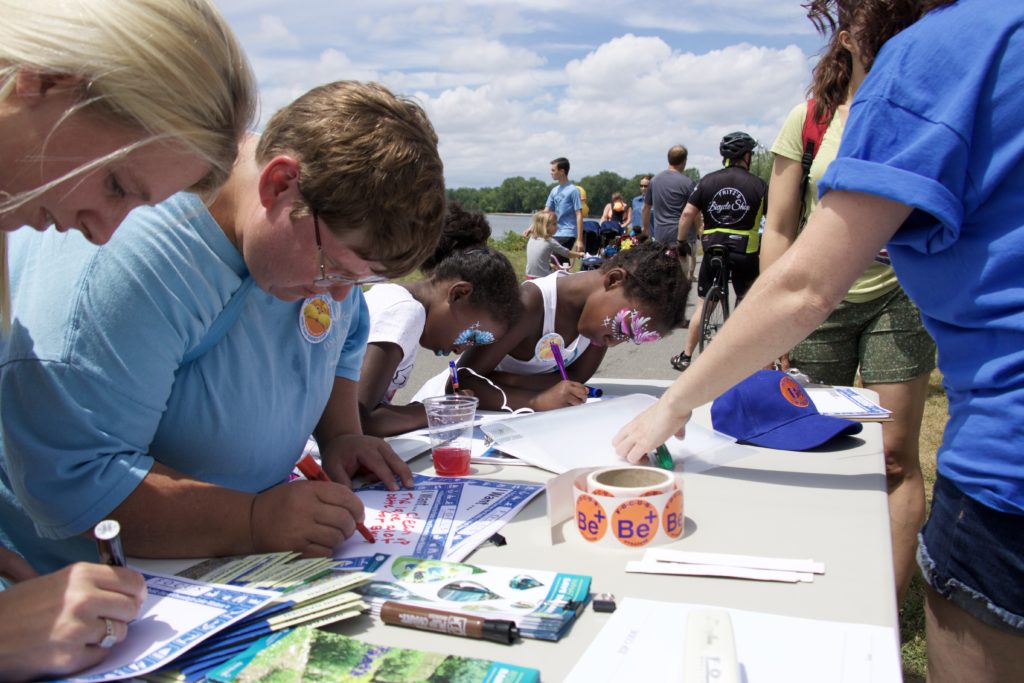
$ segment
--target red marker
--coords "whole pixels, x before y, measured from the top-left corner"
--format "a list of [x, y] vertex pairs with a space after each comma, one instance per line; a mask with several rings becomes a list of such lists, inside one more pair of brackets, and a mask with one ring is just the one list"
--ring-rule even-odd
[[[313, 457], [310, 453], [306, 453], [297, 464], [298, 469], [305, 476], [307, 480], [328, 482], [332, 481]], [[357, 530], [368, 543], [375, 543], [375, 538], [362, 522], [356, 524]]]

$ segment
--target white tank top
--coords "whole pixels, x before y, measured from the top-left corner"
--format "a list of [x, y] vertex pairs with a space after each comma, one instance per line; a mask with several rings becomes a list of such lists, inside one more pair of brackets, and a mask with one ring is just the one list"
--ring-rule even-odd
[[564, 362], [567, 367], [578, 358], [590, 344], [589, 339], [577, 333], [576, 337], [570, 344], [566, 344], [560, 335], [555, 332], [555, 325], [557, 298], [557, 281], [568, 274], [563, 271], [556, 271], [542, 278], [529, 281], [525, 284], [535, 286], [541, 291], [543, 302], [543, 315], [542, 336], [536, 343], [533, 357], [526, 361], [507, 356], [496, 366], [495, 370], [525, 375], [538, 374], [557, 370], [557, 365], [554, 360], [550, 348], [551, 340], [557, 341], [561, 349]]
[[[495, 370], [526, 375], [557, 371], [557, 367], [550, 350], [550, 341], [555, 340], [561, 345], [564, 364], [568, 366], [580, 356], [590, 344], [590, 340], [578, 334], [575, 340], [567, 346], [554, 330], [557, 298], [556, 285], [558, 279], [568, 275], [563, 271], [556, 271], [542, 278], [529, 281], [526, 284], [538, 287], [542, 293], [544, 314], [541, 338], [535, 346], [534, 357], [526, 361], [520, 360], [507, 356], [496, 366]], [[412, 398], [411, 402], [421, 402], [425, 397], [443, 395], [449, 376], [449, 370], [445, 369], [424, 383]]]

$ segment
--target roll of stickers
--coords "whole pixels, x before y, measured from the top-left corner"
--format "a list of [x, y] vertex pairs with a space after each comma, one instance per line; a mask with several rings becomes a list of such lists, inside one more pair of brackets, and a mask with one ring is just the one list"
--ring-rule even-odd
[[588, 542], [611, 547], [636, 548], [665, 544], [680, 539], [685, 528], [682, 481], [671, 472], [651, 467], [614, 467], [595, 470], [577, 477], [574, 482], [575, 520], [579, 535]]

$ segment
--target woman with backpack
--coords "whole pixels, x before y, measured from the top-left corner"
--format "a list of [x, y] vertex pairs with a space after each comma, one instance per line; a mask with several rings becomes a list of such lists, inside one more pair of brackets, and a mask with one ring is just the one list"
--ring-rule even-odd
[[[897, 596], [901, 599], [914, 571], [917, 536], [925, 516], [925, 493], [919, 458], [919, 438], [930, 373], [935, 367], [935, 344], [924, 327], [917, 308], [902, 289], [886, 254], [882, 251], [853, 284], [844, 299], [819, 328], [780, 359], [783, 369], [796, 366], [816, 383], [850, 386], [859, 372], [863, 385], [879, 393], [880, 405], [892, 411], [893, 421], [882, 425]], [[860, 32], [846, 12], [838, 12], [838, 24], [819, 63], [815, 67], [810, 88], [812, 99], [793, 108], [772, 148], [774, 161], [761, 255], [761, 269], [764, 273], [791, 245], [817, 203], [818, 182], [837, 153], [851, 103], [871, 64], [864, 59]], [[873, 34], [868, 39], [884, 41], [890, 36]]]

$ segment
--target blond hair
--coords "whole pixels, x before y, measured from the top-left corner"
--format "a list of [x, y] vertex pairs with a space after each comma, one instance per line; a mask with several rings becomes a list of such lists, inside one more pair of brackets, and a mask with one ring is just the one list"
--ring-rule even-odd
[[544, 209], [533, 212], [532, 221], [528, 233], [529, 239], [547, 239], [554, 216], [551, 211]]
[[256, 86], [250, 67], [235, 36], [217, 9], [206, 0], [0, 0], [0, 100], [12, 94], [18, 70], [29, 69], [45, 74], [78, 76], [81, 80], [78, 102], [64, 118], [79, 110], [111, 123], [137, 128], [149, 135], [141, 142], [91, 162], [37, 189], [0, 200], [0, 212], [10, 211], [64, 181], [158, 138], [182, 143], [211, 166], [211, 171], [191, 190], [202, 191], [216, 188], [227, 178], [236, 158], [239, 140], [253, 122], [256, 108]]
[[294, 156], [300, 164], [299, 188], [303, 199], [292, 207], [293, 218], [307, 215], [313, 210], [335, 232], [357, 230], [365, 234], [361, 257], [383, 263], [383, 274], [394, 278], [414, 271], [434, 250], [440, 237], [445, 211], [443, 167], [437, 148], [437, 136], [422, 108], [409, 100], [397, 97], [380, 84], [341, 81], [316, 87], [275, 114], [267, 124], [256, 150], [256, 161], [262, 165], [279, 154]]

